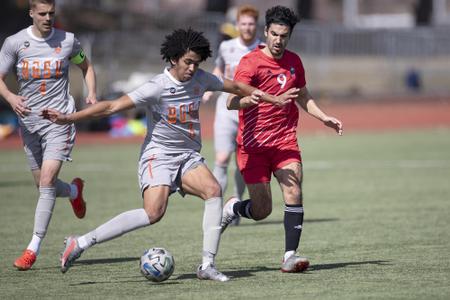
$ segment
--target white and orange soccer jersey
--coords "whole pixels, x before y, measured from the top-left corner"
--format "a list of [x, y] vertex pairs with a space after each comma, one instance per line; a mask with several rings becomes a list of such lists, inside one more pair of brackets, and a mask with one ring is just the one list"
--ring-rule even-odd
[[201, 133], [199, 115], [199, 109], [202, 97], [205, 91], [218, 91], [223, 90], [223, 81], [219, 78], [212, 74], [199, 69], [189, 81], [181, 82], [174, 78], [166, 67], [163, 73], [156, 76], [150, 81], [128, 94], [137, 107], [146, 107], [147, 121], [147, 135], [143, 147], [141, 155], [149, 150], [156, 149], [166, 153], [180, 153], [190, 151], [200, 152], [201, 148]]
[[64, 113], [71, 113], [75, 111], [75, 106], [72, 98], [69, 94], [69, 68], [70, 60], [76, 58], [79, 60], [74, 63], [80, 63], [85, 59], [79, 42], [75, 37], [73, 33], [67, 32], [57, 29], [53, 29], [49, 36], [45, 38], [36, 37], [32, 32], [32, 25], [7, 38], [2, 47], [0, 54], [0, 74], [7, 74], [14, 65], [19, 87], [19, 95], [26, 97], [27, 101], [27, 106], [31, 108], [32, 113], [19, 121], [32, 131], [36, 130], [37, 123], [42, 124], [47, 123], [38, 116], [40, 110], [46, 107], [56, 109]]

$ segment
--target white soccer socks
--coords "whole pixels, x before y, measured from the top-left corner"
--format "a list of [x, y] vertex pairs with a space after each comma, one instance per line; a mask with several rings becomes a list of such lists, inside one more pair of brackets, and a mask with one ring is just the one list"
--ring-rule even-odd
[[217, 253], [219, 245], [221, 232], [221, 226], [220, 226], [222, 215], [222, 202], [223, 202], [221, 197], [216, 197], [205, 200], [203, 220], [203, 251], [202, 268], [206, 267], [210, 264], [214, 264], [214, 258]]
[[31, 250], [36, 253], [39, 253], [40, 246], [41, 240], [45, 237], [47, 230], [49, 224], [51, 219], [55, 203], [56, 194], [55, 187], [39, 187], [39, 197], [35, 212], [34, 225], [33, 232], [33, 236], [32, 240], [28, 246], [27, 249]]
[[105, 223], [101, 225], [94, 230], [78, 238], [79, 246], [84, 250], [97, 243], [101, 243], [118, 237], [124, 234], [137, 229], [143, 227], [150, 225], [150, 221], [148, 215], [142, 207], [141, 209], [130, 210], [116, 216]]

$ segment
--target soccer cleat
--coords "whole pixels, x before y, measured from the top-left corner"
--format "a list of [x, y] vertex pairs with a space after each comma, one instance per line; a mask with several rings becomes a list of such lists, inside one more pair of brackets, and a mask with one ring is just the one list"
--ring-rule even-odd
[[75, 185], [77, 188], [77, 197], [73, 199], [70, 200], [73, 210], [75, 214], [79, 219], [84, 218], [86, 211], [86, 203], [83, 198], [83, 194], [84, 182], [81, 178], [74, 178], [71, 183]]
[[197, 277], [202, 280], [211, 280], [223, 282], [229, 281], [230, 279], [229, 277], [218, 271], [214, 265], [210, 264], [207, 268], [203, 270], [201, 265], [200, 264], [197, 270]]
[[241, 217], [240, 216], [236, 216], [236, 218], [234, 218], [230, 224], [232, 226], [239, 226], [241, 219]]
[[24, 251], [22, 255], [15, 260], [14, 265], [18, 270], [25, 271], [30, 269], [35, 262], [36, 260], [36, 255], [34, 251], [28, 249]]
[[[237, 215], [230, 224], [230, 226], [239, 226], [241, 220], [241, 216]], [[239, 199], [238, 197], [238, 201], [242, 201]]]
[[61, 255], [60, 262], [61, 260], [61, 272], [64, 273], [68, 271], [68, 270], [72, 265], [74, 261], [80, 257], [84, 250], [83, 249], [79, 247], [76, 236], [71, 236], [67, 238], [66, 238], [64, 242], [65, 243], [65, 247]]
[[237, 218], [240, 217], [234, 213], [233, 208], [234, 204], [238, 202], [239, 200], [235, 197], [231, 197], [225, 204], [223, 210], [222, 218], [221, 223], [221, 232], [223, 233], [227, 227], [231, 223]]
[[309, 262], [307, 258], [298, 256], [296, 255], [291, 255], [287, 260], [282, 263], [281, 271], [287, 273], [293, 273], [304, 272], [309, 266]]

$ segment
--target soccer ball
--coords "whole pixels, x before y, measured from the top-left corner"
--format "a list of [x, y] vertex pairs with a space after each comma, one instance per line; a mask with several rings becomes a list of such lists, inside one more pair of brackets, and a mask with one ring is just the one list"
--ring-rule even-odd
[[144, 277], [151, 281], [156, 282], [161, 282], [168, 279], [172, 274], [174, 270], [174, 259], [172, 255], [166, 249], [162, 248], [152, 248], [147, 250], [146, 250], [140, 259], [140, 270]]

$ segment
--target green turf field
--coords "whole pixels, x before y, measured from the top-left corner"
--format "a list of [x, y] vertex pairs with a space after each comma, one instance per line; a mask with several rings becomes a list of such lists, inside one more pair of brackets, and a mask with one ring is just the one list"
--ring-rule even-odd
[[[65, 165], [60, 178], [68, 179], [80, 174], [85, 180], [88, 211], [85, 220], [76, 220], [66, 199], [58, 199], [51, 224], [39, 258], [31, 271], [19, 272], [11, 267], [15, 258], [26, 246], [31, 236], [36, 196], [22, 150], [0, 152], [0, 193], [1, 197], [0, 224], [1, 241], [0, 252], [0, 299], [23, 298], [91, 298], [188, 299], [450, 299], [450, 129], [394, 133], [309, 136], [300, 139], [305, 165], [304, 193], [305, 197], [305, 219], [301, 252], [310, 258], [311, 266], [308, 272], [301, 274], [282, 274], [279, 270], [284, 244], [282, 203], [278, 186], [273, 185], [274, 211], [268, 219], [256, 223], [246, 220], [238, 227], [230, 227], [223, 235], [217, 262], [219, 269], [233, 278], [229, 283], [201, 281], [195, 278], [195, 269], [200, 261], [203, 202], [193, 197], [172, 196], [165, 218], [156, 225], [133, 232], [116, 240], [93, 247], [64, 275], [59, 271], [58, 259], [64, 235], [85, 233], [118, 213], [141, 206], [136, 171], [139, 145], [109, 146], [78, 146], [73, 153], [74, 163]], [[138, 259], [144, 249], [156, 246], [166, 247], [174, 255], [176, 263], [175, 272], [169, 280], [161, 284], [152, 284], [139, 274]], [[212, 146], [205, 142], [203, 153], [212, 165]]]

